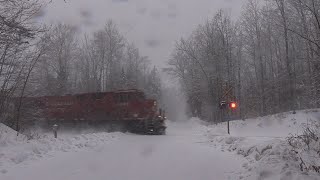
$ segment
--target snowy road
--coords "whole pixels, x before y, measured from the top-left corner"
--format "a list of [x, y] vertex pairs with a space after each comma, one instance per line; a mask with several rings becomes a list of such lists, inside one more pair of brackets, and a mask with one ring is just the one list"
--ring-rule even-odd
[[29, 164], [19, 165], [9, 170], [7, 173], [0, 175], [0, 180], [19, 180], [23, 179], [28, 180], [102, 180], [201, 180], [211, 180], [236, 179], [238, 173], [243, 161], [242, 157], [229, 152], [222, 152], [218, 149], [212, 148], [205, 142], [207, 138], [201, 134], [202, 129], [191, 129], [191, 127], [181, 127], [177, 125], [168, 130], [168, 135], [164, 136], [154, 136], [124, 135], [117, 140], [107, 144], [102, 144], [84, 152], [79, 152], [57, 153], [54, 157], [42, 159]]

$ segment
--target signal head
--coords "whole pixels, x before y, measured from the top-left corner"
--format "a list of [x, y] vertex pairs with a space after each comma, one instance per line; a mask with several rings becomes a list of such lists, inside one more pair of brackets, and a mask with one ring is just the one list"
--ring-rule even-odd
[[236, 102], [230, 102], [229, 105], [230, 108], [233, 109], [237, 109], [238, 106]]

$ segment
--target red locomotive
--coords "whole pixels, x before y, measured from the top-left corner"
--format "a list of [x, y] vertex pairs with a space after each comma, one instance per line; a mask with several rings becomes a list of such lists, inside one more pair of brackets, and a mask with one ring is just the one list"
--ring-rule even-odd
[[165, 134], [165, 113], [161, 109], [158, 111], [156, 100], [146, 99], [145, 94], [141, 91], [134, 89], [130, 90], [122, 90], [111, 92], [88, 93], [62, 96], [55, 96], [33, 97], [24, 98], [23, 102], [29, 107], [38, 111], [42, 120], [38, 120], [49, 126], [57, 123], [60, 127], [90, 125], [100, 127], [106, 124], [110, 125], [113, 127], [121, 127], [132, 132], [150, 134]]

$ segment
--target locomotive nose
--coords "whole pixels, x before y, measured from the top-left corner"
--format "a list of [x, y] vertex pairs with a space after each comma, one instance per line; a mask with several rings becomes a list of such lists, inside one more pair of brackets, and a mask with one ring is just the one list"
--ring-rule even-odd
[[157, 109], [157, 104], [156, 100], [154, 100], [152, 108], [153, 111], [156, 111]]

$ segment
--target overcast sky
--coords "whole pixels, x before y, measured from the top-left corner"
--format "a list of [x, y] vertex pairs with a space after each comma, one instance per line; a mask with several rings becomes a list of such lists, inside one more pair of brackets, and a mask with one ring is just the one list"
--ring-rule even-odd
[[150, 60], [156, 65], [163, 68], [168, 60], [174, 46], [175, 41], [183, 36], [185, 37], [191, 33], [198, 25], [214, 15], [221, 8], [230, 12], [235, 19], [239, 16], [243, 4], [246, 0], [66, 0], [67, 4], [62, 0], [53, 0], [45, 9], [39, 18], [42, 22], [49, 23], [55, 23], [60, 22], [69, 23], [78, 27], [83, 32], [90, 32], [103, 27], [107, 19], [113, 19], [116, 23], [122, 33], [129, 41], [134, 43], [140, 50], [142, 55], [149, 56]]

